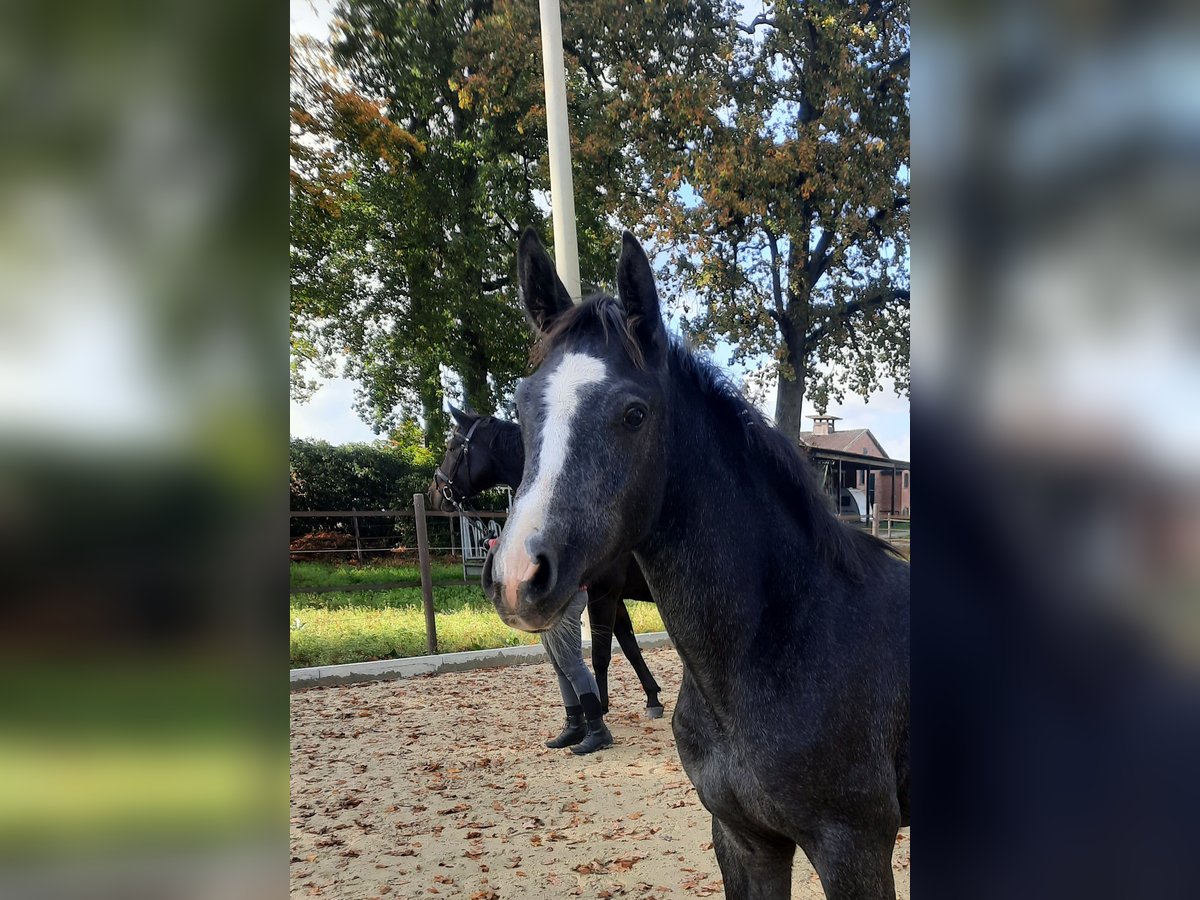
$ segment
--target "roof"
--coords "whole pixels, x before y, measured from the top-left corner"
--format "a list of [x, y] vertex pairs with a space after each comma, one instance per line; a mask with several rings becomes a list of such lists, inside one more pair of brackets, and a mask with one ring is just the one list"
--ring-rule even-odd
[[862, 428], [835, 432], [831, 434], [815, 434], [811, 431], [798, 433], [801, 442], [811, 447], [827, 450], [846, 452], [854, 441], [865, 434], [879, 450], [883, 458], [889, 458], [880, 443], [868, 429]]
[[881, 470], [894, 469], [900, 471], [905, 471], [911, 469], [911, 464], [907, 461], [829, 450], [813, 447], [804, 446], [803, 449], [813, 461], [842, 462], [854, 467]]

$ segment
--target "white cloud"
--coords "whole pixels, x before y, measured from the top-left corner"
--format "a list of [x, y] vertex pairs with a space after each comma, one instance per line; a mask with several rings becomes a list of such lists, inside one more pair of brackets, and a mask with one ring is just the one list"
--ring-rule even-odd
[[302, 403], [292, 400], [290, 407], [290, 430], [292, 437], [313, 440], [325, 440], [332, 444], [373, 441], [379, 438], [358, 416], [353, 409], [354, 381], [344, 378], [335, 378], [325, 381], [308, 402]]
[[292, 35], [309, 35], [323, 40], [328, 37], [333, 5], [332, 0], [290, 0], [290, 31]]

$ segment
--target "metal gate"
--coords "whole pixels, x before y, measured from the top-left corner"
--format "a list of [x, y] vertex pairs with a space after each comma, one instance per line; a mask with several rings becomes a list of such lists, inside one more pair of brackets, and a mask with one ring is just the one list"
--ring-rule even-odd
[[[459, 518], [460, 535], [463, 558], [463, 566], [464, 580], [470, 581], [481, 577], [484, 562], [488, 549], [488, 540], [499, 537], [501, 530], [499, 522], [491, 518], [476, 518], [465, 514]], [[512, 498], [511, 489], [505, 489], [507, 493], [506, 509], [511, 510]]]

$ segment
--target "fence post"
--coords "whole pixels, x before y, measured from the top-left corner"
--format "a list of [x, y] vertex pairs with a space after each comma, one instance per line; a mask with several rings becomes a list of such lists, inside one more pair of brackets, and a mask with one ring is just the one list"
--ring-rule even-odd
[[438, 654], [437, 644], [436, 625], [434, 611], [427, 527], [425, 512], [424, 494], [416, 493], [413, 498], [418, 545], [419, 563], [426, 628], [427, 648], [430, 655]]
[[358, 516], [353, 516], [352, 519], [356, 544], [356, 550], [358, 562], [361, 564], [363, 560], [362, 555], [362, 551], [360, 539], [358, 520]]
[[871, 521], [871, 532], [873, 536], [878, 537], [879, 535], [878, 508], [878, 503], [872, 504], [870, 517]]

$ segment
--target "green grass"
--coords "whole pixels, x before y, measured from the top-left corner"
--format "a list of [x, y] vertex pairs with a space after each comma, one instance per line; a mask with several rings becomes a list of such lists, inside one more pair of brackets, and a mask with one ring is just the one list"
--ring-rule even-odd
[[[363, 565], [355, 565], [347, 563], [298, 562], [292, 561], [291, 566], [291, 590], [361, 584], [382, 584], [394, 582], [417, 582], [421, 579], [417, 565], [401, 565], [385, 561], [369, 561]], [[430, 566], [433, 582], [455, 580], [462, 580], [462, 565], [436, 562]]]
[[25, 659], [3, 671], [5, 690], [0, 697], [0, 845], [0, 859], [51, 860], [93, 855], [99, 859], [169, 847], [242, 846], [274, 826], [288, 787], [286, 747], [287, 707], [260, 686], [246, 684], [245, 676], [261, 674], [257, 665], [214, 666], [208, 656], [115, 654], [103, 659], [100, 651], [72, 667]]
[[[392, 590], [292, 595], [290, 609], [291, 667], [306, 667], [425, 655], [427, 651], [421, 592], [418, 587]], [[516, 631], [503, 624], [477, 586], [434, 588], [434, 599], [439, 652], [445, 653], [538, 643], [537, 636]], [[293, 585], [314, 586], [332, 584], [372, 583], [393, 580], [393, 574], [383, 577], [383, 573], [417, 572], [399, 567], [359, 567], [304, 562], [292, 564]], [[664, 630], [657, 609], [649, 603], [627, 603], [636, 633]], [[451, 576], [436, 574], [440, 567], [461, 577], [461, 567], [435, 566], [434, 581]], [[405, 580], [405, 576], [396, 574], [394, 580]]]

